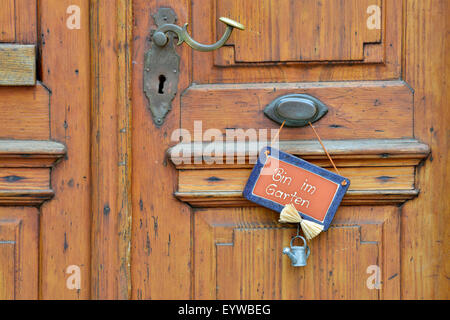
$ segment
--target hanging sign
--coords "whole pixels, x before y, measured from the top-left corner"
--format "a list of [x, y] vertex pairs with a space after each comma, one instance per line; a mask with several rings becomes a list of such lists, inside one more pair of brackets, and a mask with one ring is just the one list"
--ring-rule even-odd
[[313, 224], [320, 227], [321, 231], [327, 230], [350, 184], [350, 180], [346, 178], [317, 166], [292, 155], [270, 147], [266, 147], [261, 152], [243, 192], [244, 197], [251, 201], [281, 213], [285, 209], [291, 209], [300, 215], [299, 219], [313, 222]]

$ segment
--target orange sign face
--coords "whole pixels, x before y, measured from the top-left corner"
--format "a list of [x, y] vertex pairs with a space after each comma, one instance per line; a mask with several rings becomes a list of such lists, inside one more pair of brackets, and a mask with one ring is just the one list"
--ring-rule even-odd
[[267, 147], [261, 151], [257, 163], [253, 169], [243, 193], [244, 197], [251, 201], [281, 213], [285, 205], [292, 203], [304, 219], [312, 220], [323, 225], [325, 231], [328, 228], [341, 201], [349, 187], [350, 181], [346, 178], [312, 164], [299, 158], [273, 148]]
[[[298, 211], [303, 213], [319, 221], [323, 222], [326, 214], [338, 189], [339, 185], [314, 173], [280, 160], [273, 158], [269, 156], [263, 169], [265, 174], [259, 176], [253, 190], [253, 194], [283, 205], [283, 206], [290, 203], [294, 205]], [[271, 162], [277, 162], [274, 167]]]

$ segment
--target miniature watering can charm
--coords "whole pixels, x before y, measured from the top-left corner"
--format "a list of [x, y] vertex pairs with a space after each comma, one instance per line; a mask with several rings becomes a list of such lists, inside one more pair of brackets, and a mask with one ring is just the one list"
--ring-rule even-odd
[[[309, 257], [310, 253], [310, 248], [307, 246], [305, 238], [301, 236], [297, 235], [291, 239], [290, 246], [291, 247], [285, 247], [283, 250], [283, 254], [286, 254], [291, 260], [292, 266], [296, 267], [300, 267], [308, 265], [307, 264], [307, 258]], [[300, 238], [303, 240], [304, 244], [303, 246], [292, 246], [293, 242], [296, 238]]]

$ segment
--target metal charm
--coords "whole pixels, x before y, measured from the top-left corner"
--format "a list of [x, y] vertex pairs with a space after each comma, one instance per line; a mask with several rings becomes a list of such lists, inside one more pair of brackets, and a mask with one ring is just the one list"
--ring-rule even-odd
[[328, 112], [328, 108], [319, 100], [307, 94], [290, 94], [278, 98], [271, 102], [264, 110], [265, 115], [277, 123], [281, 124], [285, 121], [285, 126], [296, 127], [302, 127], [308, 125], [309, 122], [313, 123], [321, 118]]
[[[165, 118], [171, 109], [171, 104], [177, 92], [179, 77], [180, 56], [176, 52], [173, 44], [174, 40], [174, 35], [167, 35], [167, 45], [163, 46], [157, 45], [154, 37], [149, 51], [145, 54], [144, 69], [144, 91], [149, 102], [149, 108], [151, 111], [154, 123], [159, 127], [164, 123]], [[159, 27], [168, 23], [174, 23], [177, 18], [173, 10], [169, 8], [160, 8], [154, 18], [156, 25]]]
[[[292, 238], [290, 243], [290, 247], [285, 247], [283, 250], [283, 254], [287, 254], [291, 261], [292, 266], [297, 267], [307, 266], [307, 260], [310, 254], [310, 248], [307, 246], [305, 238], [299, 235], [296, 235], [296, 236]], [[293, 242], [296, 238], [300, 238], [303, 240], [304, 244], [303, 246], [292, 246]]]

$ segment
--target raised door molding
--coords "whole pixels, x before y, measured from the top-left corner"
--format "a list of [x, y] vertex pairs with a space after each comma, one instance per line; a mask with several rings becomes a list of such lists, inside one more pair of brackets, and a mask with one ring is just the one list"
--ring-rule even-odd
[[[415, 185], [415, 169], [423, 159], [427, 157], [430, 151], [429, 146], [413, 139], [366, 139], [362, 140], [325, 140], [324, 144], [335, 162], [341, 174], [351, 179], [351, 185], [342, 203], [346, 205], [379, 205], [400, 204], [417, 196], [419, 192]], [[215, 164], [207, 164], [199, 152], [194, 144], [180, 144], [168, 150], [168, 156], [179, 171], [178, 187], [175, 196], [180, 200], [196, 207], [251, 206], [256, 205], [243, 198], [242, 192], [251, 171], [255, 159], [252, 155], [251, 150], [259, 150], [257, 144], [243, 143], [238, 150], [245, 150], [241, 155], [233, 156], [234, 161], [229, 161], [231, 157], [228, 154], [228, 165], [226, 150], [230, 150], [230, 146], [225, 143], [220, 146], [222, 160], [217, 156]], [[279, 142], [280, 150], [290, 153], [319, 166], [333, 170], [318, 141], [291, 141]], [[191, 156], [185, 156], [190, 151]], [[210, 143], [203, 143], [204, 147]]]
[[60, 143], [51, 141], [35, 141], [13, 140], [0, 140], [0, 205], [29, 205], [33, 206], [42, 204], [45, 201], [51, 199], [54, 195], [54, 191], [51, 187], [51, 168], [66, 154], [66, 149], [64, 145]]

